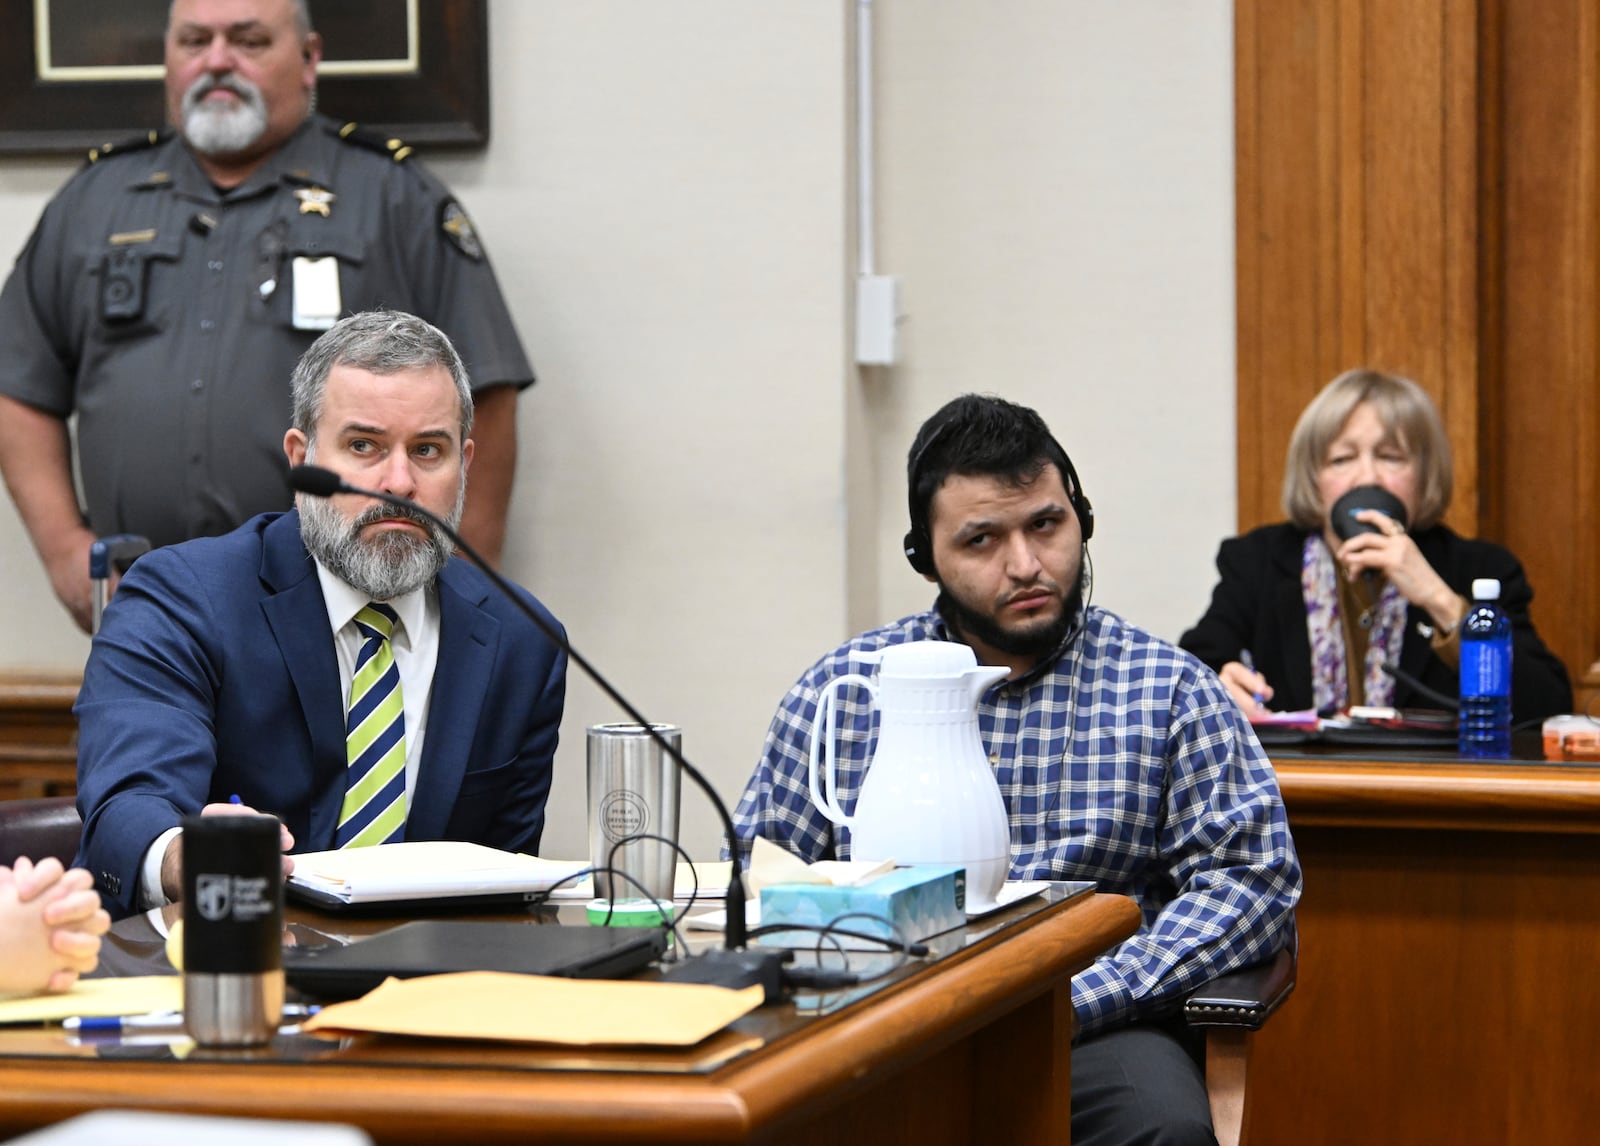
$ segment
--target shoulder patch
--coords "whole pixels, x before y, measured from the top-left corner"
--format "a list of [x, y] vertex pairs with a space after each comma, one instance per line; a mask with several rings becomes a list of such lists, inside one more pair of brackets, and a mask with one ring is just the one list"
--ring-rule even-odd
[[337, 126], [330, 124], [327, 130], [342, 141], [388, 156], [396, 162], [403, 162], [412, 152], [411, 146], [398, 139], [369, 128], [363, 127], [352, 121]]
[[465, 212], [454, 199], [447, 199], [441, 207], [440, 226], [447, 239], [460, 251], [475, 261], [481, 261], [483, 257], [483, 250], [470, 219]]
[[105, 143], [88, 151], [86, 160], [91, 164], [114, 155], [130, 154], [160, 145], [172, 137], [173, 133], [171, 129], [149, 131], [123, 140]]

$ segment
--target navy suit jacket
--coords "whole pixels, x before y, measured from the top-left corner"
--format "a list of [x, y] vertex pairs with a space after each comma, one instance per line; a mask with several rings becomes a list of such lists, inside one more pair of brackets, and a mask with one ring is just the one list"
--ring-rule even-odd
[[[298, 512], [260, 515], [225, 536], [200, 539], [152, 551], [124, 576], [93, 642], [75, 712], [79, 723], [78, 807], [85, 825], [77, 863], [92, 872], [109, 911], [117, 918], [137, 909], [139, 866], [156, 837], [205, 805], [238, 796], [244, 804], [279, 816], [295, 837], [295, 852], [332, 849], [346, 780], [345, 713], [335, 649], [315, 564], [301, 543]], [[464, 840], [532, 854], [539, 845], [564, 699], [567, 657], [475, 568], [453, 559], [437, 579], [440, 619], [439, 649], [418, 776], [408, 805], [407, 840]], [[519, 590], [525, 602], [556, 624], [531, 595]]]

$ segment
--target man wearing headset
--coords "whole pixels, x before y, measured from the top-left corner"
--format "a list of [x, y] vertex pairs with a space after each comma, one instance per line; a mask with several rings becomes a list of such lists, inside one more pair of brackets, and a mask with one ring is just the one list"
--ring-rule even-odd
[[[850, 841], [811, 802], [807, 772], [819, 688], [835, 677], [864, 670], [851, 654], [915, 640], [958, 640], [972, 646], [980, 664], [1007, 666], [1012, 675], [988, 689], [979, 706], [980, 729], [1006, 804], [1011, 827], [1011, 879], [1094, 880], [1102, 891], [1131, 895], [1143, 910], [1140, 930], [1074, 979], [1073, 996], [1080, 1041], [1072, 1056], [1072, 1136], [1074, 1143], [1213, 1143], [1203, 1078], [1172, 1016], [1184, 995], [1215, 975], [1260, 961], [1291, 940], [1302, 879], [1273, 772], [1249, 726], [1215, 676], [1191, 656], [1085, 601], [1085, 559], [1095, 517], [1070, 461], [1036, 412], [993, 397], [967, 395], [951, 401], [922, 426], [910, 450], [908, 559], [940, 592], [932, 609], [856, 637], [814, 664], [787, 694], [769, 729], [763, 754], [734, 815], [742, 855], [760, 835], [809, 860], [849, 857]], [[839, 688], [836, 741], [840, 793], [855, 792], [875, 747], [870, 695], [858, 686]]]

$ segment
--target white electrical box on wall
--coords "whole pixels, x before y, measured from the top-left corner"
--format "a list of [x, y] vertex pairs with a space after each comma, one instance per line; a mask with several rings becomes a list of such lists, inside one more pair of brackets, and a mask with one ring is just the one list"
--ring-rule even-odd
[[861, 365], [892, 365], [896, 359], [899, 312], [899, 283], [897, 277], [884, 275], [861, 275], [857, 277], [856, 310], [856, 362]]

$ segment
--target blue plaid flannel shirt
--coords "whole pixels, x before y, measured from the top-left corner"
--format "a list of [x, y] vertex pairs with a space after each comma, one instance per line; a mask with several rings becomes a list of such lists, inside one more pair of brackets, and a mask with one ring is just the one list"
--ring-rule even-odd
[[[980, 730], [1010, 816], [1012, 879], [1095, 880], [1100, 890], [1131, 896], [1143, 911], [1140, 930], [1074, 978], [1074, 1004], [1084, 1035], [1173, 1009], [1189, 991], [1220, 973], [1258, 962], [1288, 942], [1303, 882], [1274, 773], [1250, 727], [1213, 673], [1193, 657], [1101, 609], [1089, 606], [1058, 654], [1020, 679], [991, 686], [979, 704]], [[952, 639], [940, 616], [931, 610], [861, 635], [819, 661], [789, 690], [768, 731], [764, 752], [733, 816], [742, 856], [747, 860], [753, 837], [764, 836], [806, 859], [849, 858], [849, 832], [832, 824], [811, 801], [808, 785], [809, 744], [820, 685], [844, 673], [876, 671], [850, 654], [915, 640]], [[875, 746], [878, 722], [865, 688], [841, 688], [837, 705], [837, 800], [849, 811]]]

